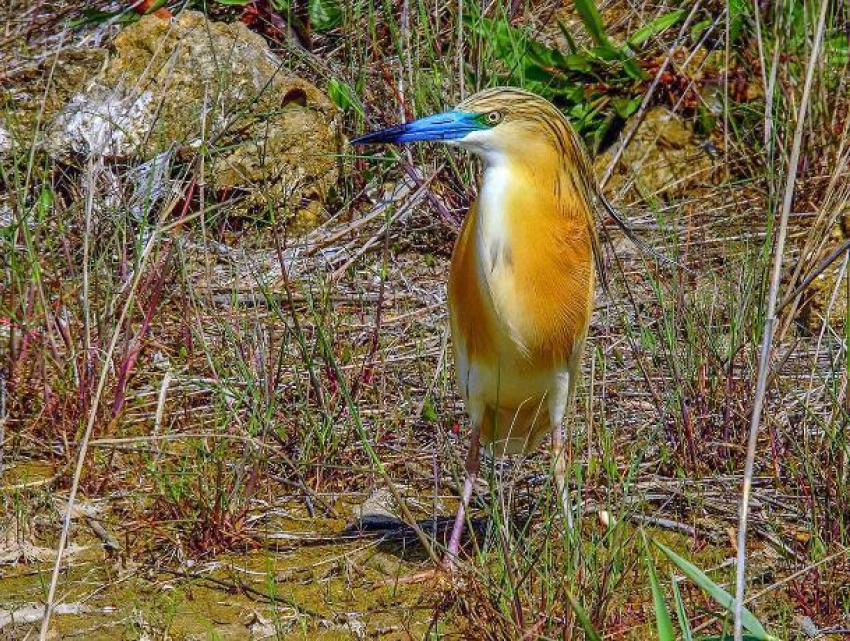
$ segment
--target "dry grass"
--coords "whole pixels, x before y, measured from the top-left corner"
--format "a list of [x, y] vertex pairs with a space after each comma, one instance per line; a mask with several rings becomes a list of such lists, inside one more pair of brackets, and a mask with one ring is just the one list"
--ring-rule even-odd
[[[582, 633], [569, 599], [575, 596], [606, 639], [644, 639], [656, 634], [641, 530], [676, 549], [733, 592], [735, 540], [749, 421], [752, 415], [776, 218], [814, 24], [805, 23], [797, 50], [765, 11], [760, 35], [736, 51], [727, 108], [702, 139], [711, 161], [711, 180], [685, 175], [675, 196], [640, 185], [611, 195], [644, 242], [681, 262], [680, 270], [647, 260], [616, 232], [606, 233], [611, 289], [598, 297], [571, 441], [574, 499], [583, 506], [576, 540], [566, 538], [552, 491], [548, 452], [504, 463], [488, 462], [474, 513], [476, 528], [459, 577], [409, 581], [434, 565], [426, 548], [442, 546], [462, 470], [466, 416], [454, 388], [444, 304], [447, 264], [457, 224], [474, 193], [474, 164], [440, 149], [418, 149], [382, 160], [344, 155], [345, 173], [327, 207], [331, 222], [302, 237], [291, 234], [275, 202], [252, 218], [229, 215], [232, 202], [196, 191], [201, 157], [182, 158], [174, 176], [178, 191], [141, 222], [129, 214], [130, 180], [122, 168], [90, 162], [58, 163], [26, 150], [3, 158], [0, 221], [0, 485], [4, 510], [0, 519], [0, 609], [23, 612], [45, 601], [76, 469], [80, 474], [54, 600], [75, 607], [55, 611], [51, 628], [58, 633], [137, 638], [344, 637], [579, 638]], [[747, 566], [749, 606], [778, 638], [805, 638], [806, 616], [824, 633], [850, 628], [847, 349], [847, 255], [843, 253], [801, 297], [780, 308], [754, 465]], [[467, 91], [500, 67], [483, 39], [469, 35], [458, 50], [456, 5], [401, 4], [347, 7], [341, 27], [314, 37], [309, 53], [260, 15], [255, 25], [299, 72], [323, 87], [333, 78], [350, 83], [367, 108], [365, 121], [352, 107], [340, 124], [345, 134], [451, 104], [458, 98], [457, 60], [467, 61]], [[847, 63], [817, 68], [790, 216], [778, 303], [846, 237], [849, 204]], [[6, 90], [22, 67], [48, 61], [62, 43], [109, 41], [118, 27], [100, 24], [69, 28], [66, 19], [78, 11], [55, 2], [5, 16]], [[685, 66], [689, 50], [670, 57], [671, 80], [656, 86], [653, 101], [698, 119], [698, 104], [723, 104], [723, 75]], [[728, 616], [660, 558], [656, 559], [671, 607], [675, 580], [694, 631], [731, 635]], [[573, 15], [543, 1], [518, 9], [513, 22], [553, 40], [552, 14], [578, 31]], [[601, 3], [612, 34], [630, 33], [662, 12], [657, 6]], [[376, 491], [402, 522], [349, 529], [357, 506]], [[659, 35], [649, 68], [657, 71], [676, 33]], [[846, 5], [829, 14], [827, 38], [847, 27]], [[31, 624], [7, 624], [0, 611], [0, 629], [14, 639], [34, 633]], [[510, 9], [499, 2], [487, 14], [495, 19]], [[712, 40], [723, 58], [722, 24]], [[215, 7], [218, 17], [234, 17], [240, 10]], [[697, 21], [724, 3], [707, 3]]]

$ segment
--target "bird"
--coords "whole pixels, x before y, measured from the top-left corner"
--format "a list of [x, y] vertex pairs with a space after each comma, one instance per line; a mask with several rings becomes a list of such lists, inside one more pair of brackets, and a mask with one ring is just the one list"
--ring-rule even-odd
[[591, 320], [597, 279], [604, 274], [594, 216], [600, 203], [606, 203], [599, 190], [586, 149], [564, 114], [551, 102], [531, 92], [511, 87], [494, 87], [473, 94], [452, 109], [353, 138], [352, 145], [408, 143], [435, 141], [470, 151], [482, 159], [483, 169], [477, 197], [467, 212], [453, 249], [448, 278], [448, 313], [458, 389], [464, 401], [470, 425], [463, 487], [444, 561], [450, 567], [458, 558], [466, 515], [479, 471], [482, 446], [494, 456], [531, 453], [551, 436], [555, 485], [570, 529], [573, 523], [566, 476], [566, 415], [572, 403], [579, 380], [582, 356]]

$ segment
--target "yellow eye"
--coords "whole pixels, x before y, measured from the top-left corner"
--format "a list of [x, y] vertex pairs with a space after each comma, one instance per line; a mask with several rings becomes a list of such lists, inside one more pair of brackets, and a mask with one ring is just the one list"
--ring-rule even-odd
[[501, 112], [497, 111], [492, 111], [486, 114], [486, 120], [488, 124], [493, 125], [498, 124], [502, 120], [502, 116]]

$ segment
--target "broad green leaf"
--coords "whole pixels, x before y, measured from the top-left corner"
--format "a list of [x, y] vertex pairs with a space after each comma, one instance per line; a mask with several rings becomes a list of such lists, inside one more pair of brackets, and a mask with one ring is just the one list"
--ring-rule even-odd
[[575, 0], [575, 7], [581, 17], [584, 27], [595, 44], [599, 46], [609, 45], [609, 40], [600, 14], [595, 4], [595, 0]]
[[642, 96], [637, 96], [633, 98], [617, 98], [612, 101], [612, 105], [617, 115], [623, 119], [627, 119], [637, 111], [642, 101]]
[[338, 0], [310, 0], [309, 5], [309, 14], [310, 22], [314, 29], [319, 32], [329, 31], [340, 24], [342, 19], [342, 12]]
[[639, 48], [651, 38], [663, 32], [683, 19], [687, 13], [684, 9], [680, 9], [661, 16], [636, 31], [628, 38], [627, 43], [631, 48], [635, 49]]
[[41, 192], [38, 202], [37, 211], [37, 218], [39, 222], [45, 221], [49, 216], [52, 209], [54, 200], [52, 192], [48, 189], [44, 188]]
[[519, 30], [514, 28], [504, 20], [497, 21], [484, 18], [475, 19], [471, 16], [465, 16], [464, 21], [479, 35], [483, 36], [492, 49], [493, 54], [507, 65], [513, 72], [521, 64], [526, 48], [526, 36]]
[[[695, 565], [683, 558], [661, 543], [653, 539], [651, 540], [665, 555], [672, 562], [687, 576], [701, 588], [722, 607], [731, 613], [734, 606], [734, 597], [711, 579]], [[778, 641], [777, 637], [770, 636], [761, 624], [748, 608], [744, 607], [742, 615], [743, 626], [759, 641]]]
[[676, 641], [676, 639], [671, 619], [664, 600], [664, 595], [659, 582], [656, 570], [649, 547], [644, 538], [646, 561], [652, 593], [659, 641]]
[[557, 95], [563, 98], [568, 102], [572, 104], [578, 103], [584, 101], [584, 88], [580, 85], [572, 84], [566, 86], [560, 87], [556, 90]]
[[602, 641], [602, 638], [598, 631], [594, 628], [585, 610], [572, 593], [567, 589], [565, 589], [567, 597], [579, 623], [585, 631], [588, 641]]
[[532, 65], [525, 68], [524, 73], [524, 79], [527, 81], [533, 81], [545, 83], [551, 83], [556, 81], [556, 76], [548, 69], [536, 65]]
[[583, 54], [571, 54], [564, 56], [562, 66], [565, 70], [587, 74], [591, 74], [593, 71], [593, 67], [592, 60]]
[[623, 68], [629, 77], [635, 80], [641, 80], [646, 79], [649, 77], [634, 58], [629, 58], [623, 61]]
[[689, 621], [678, 585], [677, 581], [671, 577], [671, 583], [675, 601], [677, 617], [680, 629], [682, 633], [682, 641], [692, 641], [692, 634]]
[[333, 103], [342, 110], [347, 110], [352, 107], [359, 115], [364, 116], [364, 109], [354, 90], [347, 84], [335, 78], [331, 78], [328, 83], [327, 88], [328, 94]]

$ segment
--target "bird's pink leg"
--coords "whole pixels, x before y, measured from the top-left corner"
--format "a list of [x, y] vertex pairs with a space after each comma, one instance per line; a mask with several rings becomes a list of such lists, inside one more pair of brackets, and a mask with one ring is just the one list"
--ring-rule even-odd
[[573, 530], [573, 507], [570, 500], [566, 476], [567, 466], [566, 438], [564, 426], [560, 424], [553, 429], [553, 454], [555, 458], [555, 484], [564, 512], [569, 532]]
[[460, 502], [451, 534], [447, 554], [443, 564], [447, 568], [451, 568], [456, 561], [459, 551], [461, 538], [465, 522], [465, 513], [470, 501], [475, 481], [479, 471], [480, 459], [480, 433], [478, 425], [473, 425], [470, 440], [470, 444], [465, 463], [466, 474]]

